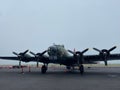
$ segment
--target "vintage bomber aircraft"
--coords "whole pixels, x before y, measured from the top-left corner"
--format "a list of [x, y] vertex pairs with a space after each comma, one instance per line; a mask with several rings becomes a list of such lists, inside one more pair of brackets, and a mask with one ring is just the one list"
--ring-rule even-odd
[[[109, 49], [110, 50], [104, 49], [100, 50], [96, 48], [92, 48], [95, 50], [99, 52], [99, 54], [97, 55], [85, 55], [83, 54], [89, 50], [88, 48], [82, 51], [78, 51], [66, 50], [63, 45], [53, 45], [51, 46], [46, 50], [41, 53], [38, 53], [36, 54], [32, 52], [30, 52], [30, 53], [35, 56], [31, 56], [27, 54], [28, 50], [24, 51], [26, 52], [20, 53], [19, 54], [15, 52], [12, 53], [16, 55], [16, 57], [10, 57], [4, 56], [6, 57], [0, 57], [0, 59], [15, 60], [19, 60], [19, 65], [21, 68], [21, 61], [26, 62], [34, 61], [37, 62], [37, 68], [39, 62], [43, 63], [43, 67], [42, 65], [41, 70], [42, 73], [46, 73], [48, 66], [49, 63], [59, 64], [61, 65], [65, 65], [67, 69], [71, 69], [71, 67], [73, 67], [78, 66], [79, 68], [80, 73], [83, 74], [84, 70], [84, 65], [82, 64], [92, 64], [97, 62], [98, 61], [104, 61], [105, 63], [105, 65], [107, 65], [107, 61], [110, 60], [116, 60], [120, 59], [120, 54], [111, 54], [110, 52], [114, 50], [117, 47], [115, 46], [113, 47]], [[48, 55], [44, 54], [47, 53]]]

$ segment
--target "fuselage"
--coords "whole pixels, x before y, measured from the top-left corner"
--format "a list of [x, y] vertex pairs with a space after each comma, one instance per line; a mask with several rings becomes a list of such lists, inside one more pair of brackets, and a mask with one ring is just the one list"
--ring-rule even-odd
[[[49, 56], [49, 59], [51, 63], [56, 63], [66, 65], [73, 65], [77, 63], [77, 60], [74, 56], [74, 54], [72, 55], [68, 52], [69, 51], [65, 49], [64, 45], [53, 45], [48, 48], [48, 52], [47, 52]], [[86, 62], [88, 61], [84, 62], [84, 64], [93, 63], [97, 63], [95, 62]], [[72, 52], [74, 53], [74, 51]], [[70, 60], [71, 58], [72, 60]], [[73, 59], [74, 59], [75, 60], [73, 60]]]

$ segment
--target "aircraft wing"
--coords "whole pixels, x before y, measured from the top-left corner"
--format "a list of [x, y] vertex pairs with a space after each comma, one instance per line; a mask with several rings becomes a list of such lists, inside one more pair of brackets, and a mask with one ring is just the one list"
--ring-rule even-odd
[[19, 58], [17, 57], [0, 57], [0, 59], [12, 60], [19, 60]]
[[[84, 58], [85, 61], [104, 61], [100, 55], [85, 55]], [[110, 60], [120, 60], [120, 54], [110, 54], [107, 58], [108, 62]]]
[[[34, 61], [32, 62], [37, 62], [37, 59], [34, 57], [23, 57], [21, 60], [21, 61], [25, 62], [29, 62]], [[18, 61], [21, 59], [17, 57], [14, 57], [10, 56], [12, 57], [8, 56], [9, 57], [5, 56], [4, 57], [0, 57], [0, 59], [10, 60], [14, 60]], [[42, 56], [40, 60], [39, 58], [39, 62], [45, 63], [49, 63], [49, 58], [44, 56], [43, 57]]]
[[[84, 63], [91, 64], [92, 64], [96, 61], [104, 61], [100, 55], [84, 55]], [[69, 65], [70, 64], [71, 65], [76, 63], [76, 61], [74, 61], [74, 57], [72, 56], [70, 57], [65, 58], [67, 59], [62, 58], [64, 59], [59, 61], [58, 62], [59, 65], [60, 63], [65, 65]], [[120, 54], [110, 54], [109, 57], [107, 57], [108, 62], [110, 60], [120, 60]], [[21, 61], [26, 62], [37, 62], [37, 59], [34, 57], [24, 57], [24, 59], [23, 57]], [[39, 58], [39, 62], [44, 63], [55, 63], [53, 61], [49, 60], [49, 57], [45, 56], [43, 56], [40, 60]], [[9, 57], [6, 56], [2, 56], [4, 57], [0, 57], [0, 59], [10, 60], [14, 60], [18, 61], [21, 60], [17, 57], [14, 57], [10, 56], [12, 57], [8, 56]]]
[[[100, 61], [105, 61], [102, 56], [98, 55], [84, 55], [83, 57], [84, 59], [83, 64], [96, 64]], [[65, 65], [69, 65], [67, 66], [72, 65], [77, 63], [77, 59], [76, 61], [75, 58], [72, 56], [68, 57], [67, 59], [60, 61]], [[107, 61], [114, 60], [120, 60], [120, 54], [111, 54], [107, 57]]]

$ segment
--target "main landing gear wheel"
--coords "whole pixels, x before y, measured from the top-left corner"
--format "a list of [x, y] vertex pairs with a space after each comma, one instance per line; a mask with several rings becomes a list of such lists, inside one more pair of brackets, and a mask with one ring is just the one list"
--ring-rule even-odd
[[47, 70], [47, 66], [45, 65], [44, 64], [41, 68], [41, 73], [44, 74], [45, 74]]
[[79, 68], [81, 74], [85, 73], [84, 72], [84, 66], [82, 65], [80, 65]]
[[66, 66], [66, 69], [69, 70], [72, 68], [70, 66]]

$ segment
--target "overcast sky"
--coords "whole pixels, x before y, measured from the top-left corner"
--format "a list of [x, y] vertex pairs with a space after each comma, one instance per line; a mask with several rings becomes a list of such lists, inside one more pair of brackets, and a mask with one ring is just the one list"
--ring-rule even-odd
[[97, 54], [97, 52], [91, 49], [94, 47], [101, 48], [99, 49], [106, 48], [108, 49], [115, 45], [119, 46], [118, 47], [114, 52], [120, 53], [120, 0], [0, 0], [0, 56], [13, 55], [11, 51], [21, 52], [27, 49], [28, 49], [35, 52], [40, 52], [46, 49], [51, 45], [54, 43], [59, 44], [64, 44], [67, 49], [71, 49], [75, 48], [78, 50], [82, 50], [89, 47], [91, 51], [88, 51], [88, 54]]

